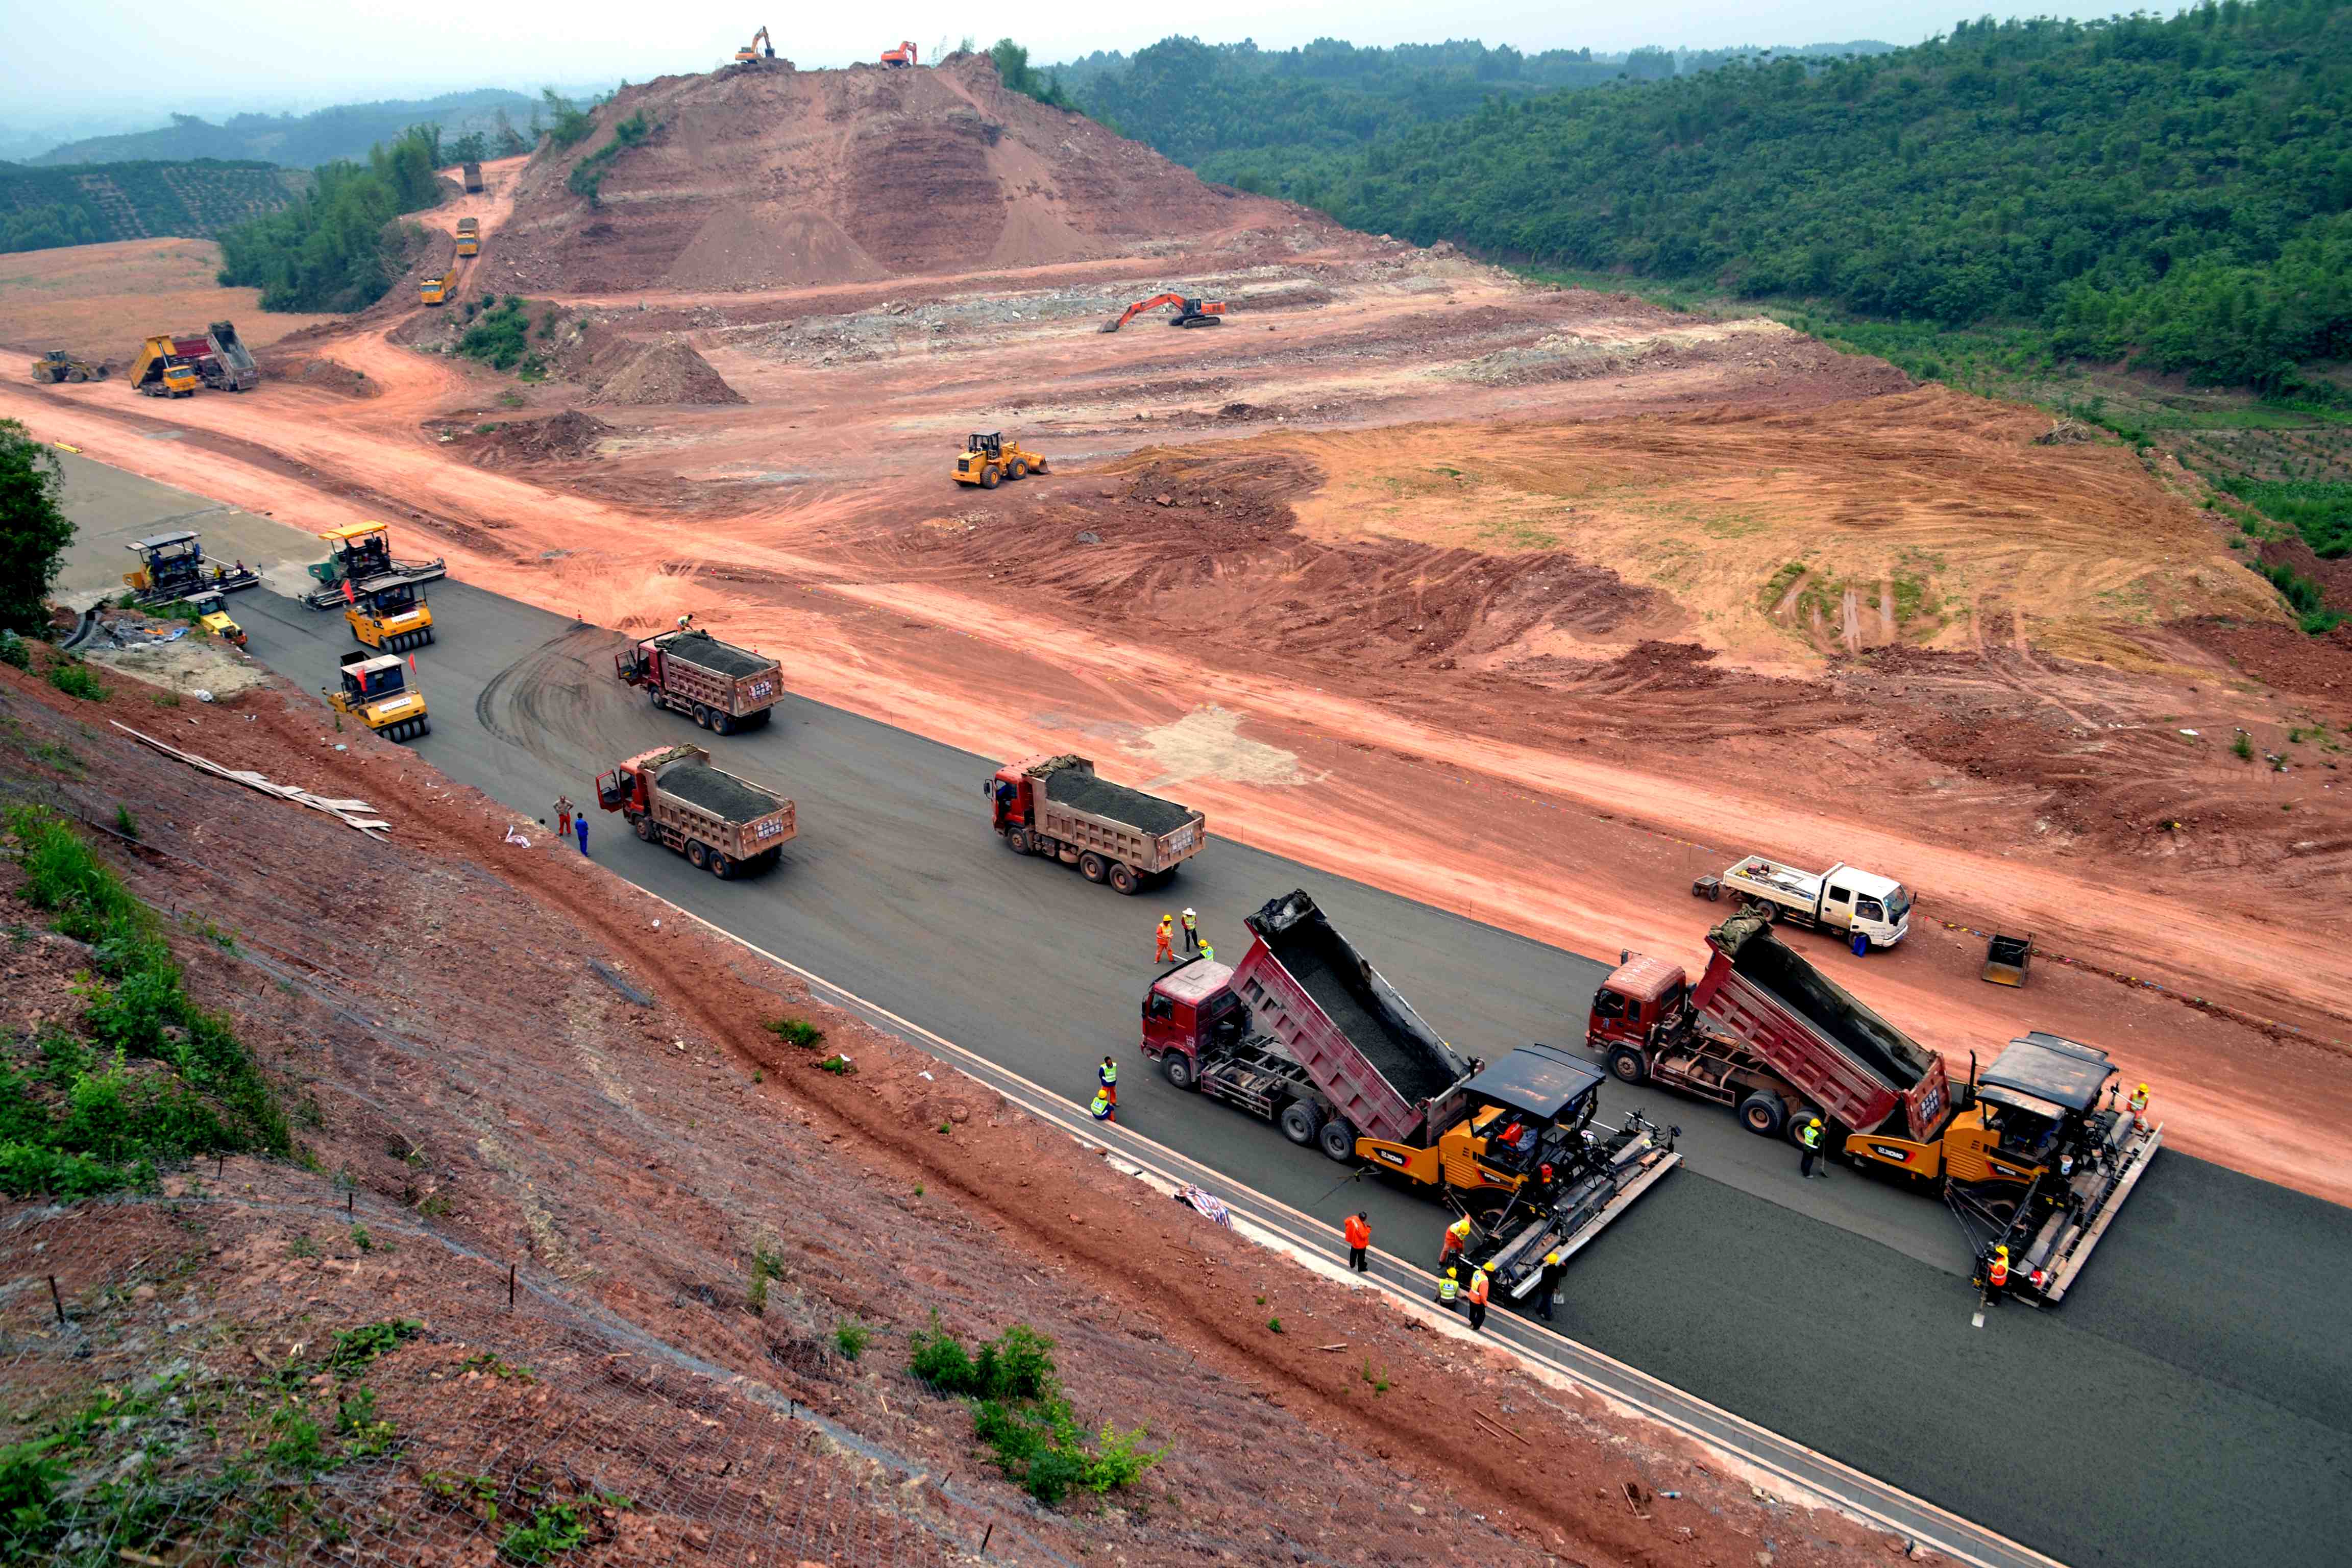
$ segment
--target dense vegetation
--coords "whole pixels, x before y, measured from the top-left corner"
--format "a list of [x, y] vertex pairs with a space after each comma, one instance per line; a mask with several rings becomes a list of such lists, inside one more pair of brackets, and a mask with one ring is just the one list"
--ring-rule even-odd
[[258, 287], [265, 310], [347, 311], [363, 308], [383, 295], [402, 263], [396, 247], [387, 246], [386, 227], [395, 216], [436, 205], [444, 195], [436, 172], [444, 162], [437, 127], [412, 127], [390, 143], [371, 149], [366, 163], [331, 163], [314, 172], [310, 188], [290, 208], [222, 235], [224, 259], [218, 280], [225, 285]]
[[1002, 1471], [1047, 1507], [1058, 1506], [1072, 1490], [1101, 1494], [1132, 1486], [1167, 1450], [1143, 1450], [1143, 1428], [1121, 1432], [1108, 1421], [1093, 1435], [1080, 1426], [1062, 1391], [1052, 1355], [1053, 1341], [1024, 1324], [1015, 1324], [972, 1352], [933, 1315], [930, 1331], [911, 1334], [909, 1373], [936, 1394], [963, 1398], [972, 1410], [975, 1436], [991, 1448]]
[[57, 457], [18, 421], [0, 418], [0, 633], [45, 633], [48, 621], [47, 596], [75, 530], [60, 507], [64, 477]]
[[2334, 395], [2297, 367], [2352, 353], [2352, 11], [2347, 0], [2210, 0], [2175, 17], [1965, 24], [1932, 43], [1862, 58], [1743, 64], [1667, 81], [1489, 101], [1475, 114], [1352, 151], [1314, 152], [1289, 145], [1201, 157], [1202, 172], [1320, 206], [1350, 226], [1429, 242], [1448, 237], [1505, 258], [1705, 283], [1750, 296], [1805, 297], [1873, 317], [2032, 323], [2061, 353], [2123, 357], [2201, 380]]
[[200, 1154], [255, 1150], [284, 1157], [293, 1152], [290, 1132], [276, 1095], [226, 1017], [202, 1009], [188, 995], [159, 921], [63, 820], [41, 806], [15, 806], [5, 819], [25, 871], [22, 897], [52, 915], [57, 931], [91, 945], [94, 976], [82, 992], [86, 1005], [72, 1026], [58, 1024], [0, 1062], [0, 1193], [78, 1197], [151, 1182], [157, 1163]]
[[194, 116], [173, 113], [168, 127], [140, 132], [90, 138], [61, 145], [29, 162], [41, 165], [71, 165], [137, 160], [260, 160], [300, 169], [363, 158], [373, 145], [394, 139], [410, 125], [432, 121], [443, 125], [453, 138], [478, 133], [498, 156], [529, 150], [510, 116], [533, 110], [532, 99], [504, 89], [477, 89], [418, 100], [388, 100], [331, 107], [303, 115], [238, 114], [217, 125]]
[[81, 165], [61, 170], [0, 163], [0, 251], [24, 251], [157, 237], [206, 237], [289, 205], [304, 181], [299, 174], [259, 163], [204, 161], [190, 163], [132, 163]]
[[592, 210], [601, 206], [601, 184], [614, 160], [627, 150], [639, 144], [652, 132], [654, 126], [641, 110], [615, 122], [612, 139], [577, 163], [568, 175], [567, 187], [574, 194], [584, 197]]
[[[1052, 77], [1093, 116], [1179, 160], [1192, 164], [1215, 153], [1247, 149], [1349, 152], [1421, 125], [1467, 116], [1491, 99], [1523, 97], [1557, 89], [1665, 79], [1753, 55], [1748, 49], [1700, 52], [1643, 48], [1622, 55], [1595, 54], [1588, 47], [1532, 54], [1466, 41], [1363, 49], [1339, 40], [1320, 39], [1302, 48], [1268, 51], [1250, 42], [1213, 46], [1173, 36], [1132, 56], [1097, 53], [1053, 68]], [[1764, 52], [1783, 56], [1883, 52], [1885, 44], [1860, 43]]]

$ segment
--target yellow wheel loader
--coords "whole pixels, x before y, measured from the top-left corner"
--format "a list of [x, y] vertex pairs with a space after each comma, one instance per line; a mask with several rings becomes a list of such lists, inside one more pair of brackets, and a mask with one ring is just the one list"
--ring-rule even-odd
[[1031, 473], [1049, 473], [1047, 458], [997, 433], [974, 433], [968, 436], [967, 447], [957, 461], [952, 478], [959, 483], [992, 489], [1004, 480], [1021, 479]]

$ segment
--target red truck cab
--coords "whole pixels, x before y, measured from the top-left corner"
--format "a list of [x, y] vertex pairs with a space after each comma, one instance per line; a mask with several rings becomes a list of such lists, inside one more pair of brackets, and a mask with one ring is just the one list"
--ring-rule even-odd
[[1233, 984], [1233, 968], [1203, 958], [1194, 958], [1160, 975], [1147, 992], [1142, 1006], [1140, 1051], [1148, 1060], [1160, 1061], [1171, 1050], [1184, 1058], [1187, 1068], [1193, 1067], [1211, 1047], [1229, 1046], [1248, 1034], [1251, 1025], [1246, 1006]]
[[1684, 1025], [1690, 990], [1685, 968], [1660, 958], [1629, 953], [1622, 955], [1620, 966], [1605, 977], [1594, 995], [1588, 1021], [1587, 1047], [1612, 1060], [1612, 1071], [1622, 1080], [1639, 1082], [1643, 1074], [1617, 1069], [1613, 1058], [1617, 1049], [1651, 1050], [1677, 1035]]
[[1000, 835], [1033, 825], [1035, 819], [1034, 792], [1039, 782], [1026, 772], [1051, 760], [1042, 753], [1003, 765], [990, 783], [993, 827]]
[[632, 765], [642, 759], [634, 758], [615, 769], [599, 775], [594, 782], [598, 802], [604, 811], [621, 811], [640, 815], [647, 813], [650, 808], [643, 775]]

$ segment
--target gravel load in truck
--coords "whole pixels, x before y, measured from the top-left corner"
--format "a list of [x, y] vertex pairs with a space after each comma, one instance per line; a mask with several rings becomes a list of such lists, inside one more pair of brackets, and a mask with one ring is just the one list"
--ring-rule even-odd
[[1726, 921], [1719, 930], [1737, 973], [1765, 990], [1842, 1047], [1897, 1092], [1917, 1086], [1931, 1069], [1928, 1054], [1788, 948], [1771, 938], [1767, 921], [1737, 919]]
[[1148, 835], [1166, 834], [1184, 825], [1195, 815], [1186, 806], [1120, 784], [1092, 773], [1066, 767], [1049, 773], [1045, 780], [1048, 798], [1055, 803], [1131, 825]]
[[777, 797], [706, 763], [687, 761], [673, 763], [660, 771], [660, 788], [730, 822], [745, 822], [775, 809]]
[[1271, 900], [1246, 922], [1263, 937], [1282, 965], [1408, 1102], [1430, 1099], [1444, 1092], [1459, 1078], [1459, 1064], [1449, 1050], [1311, 903], [1297, 908], [1301, 894]]

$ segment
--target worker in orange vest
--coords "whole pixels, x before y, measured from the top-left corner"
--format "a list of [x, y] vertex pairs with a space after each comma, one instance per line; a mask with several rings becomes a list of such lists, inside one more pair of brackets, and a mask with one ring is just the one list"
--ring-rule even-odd
[[1175, 961], [1172, 946], [1173, 917], [1164, 912], [1156, 931], [1155, 962], [1172, 964]]
[[1474, 1331], [1481, 1329], [1486, 1314], [1489, 1289], [1488, 1277], [1483, 1268], [1474, 1268], [1466, 1295], [1469, 1307], [1469, 1323]]
[[1442, 1269], [1465, 1250], [1472, 1231], [1472, 1220], [1465, 1215], [1446, 1228], [1438, 1265]]
[[1349, 1267], [1356, 1272], [1369, 1272], [1367, 1252], [1370, 1245], [1370, 1234], [1367, 1213], [1360, 1212], [1346, 1220], [1343, 1227], [1346, 1243], [1349, 1250]]
[[2008, 1250], [2005, 1246], [1996, 1246], [1987, 1269], [1988, 1291], [1998, 1293], [2005, 1289], [2008, 1283], [2010, 1269]]
[[2148, 1099], [2148, 1089], [2145, 1083], [2139, 1083], [2127, 1102], [2127, 1107], [2132, 1116], [2135, 1131], [2144, 1127]]

